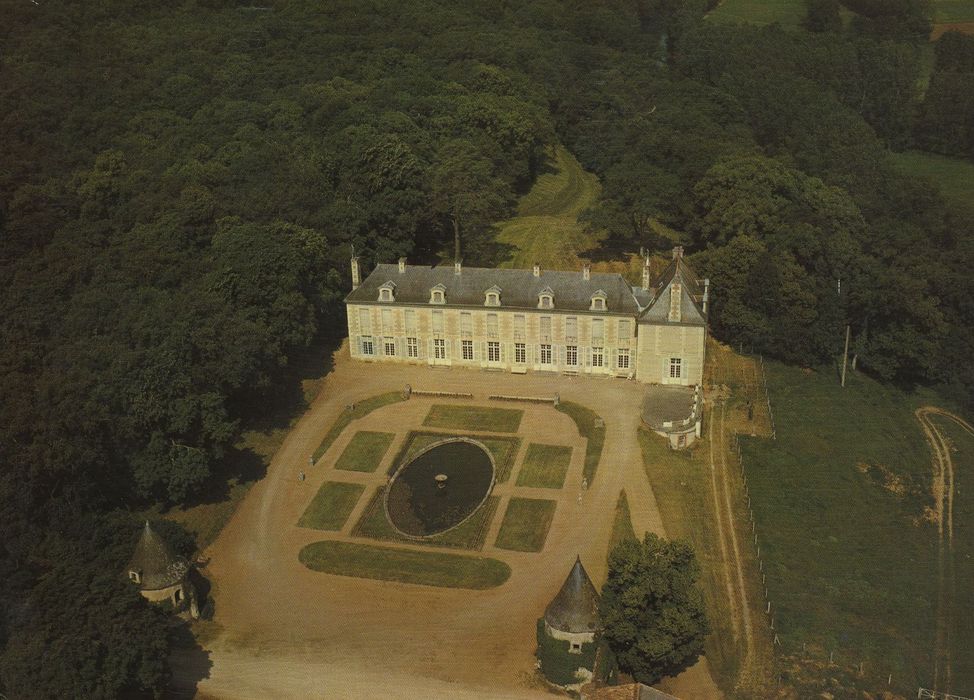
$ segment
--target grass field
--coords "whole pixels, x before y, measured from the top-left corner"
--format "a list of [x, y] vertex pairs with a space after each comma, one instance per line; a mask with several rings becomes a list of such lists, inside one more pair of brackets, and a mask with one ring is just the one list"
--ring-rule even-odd
[[324, 530], [340, 530], [344, 525], [354, 507], [364, 490], [364, 485], [325, 481], [297, 524], [302, 527]]
[[[436, 546], [475, 550], [482, 549], [489, 528], [497, 508], [499, 497], [489, 496], [477, 511], [459, 526], [447, 532], [422, 539], [422, 543]], [[376, 491], [351, 533], [354, 536], [393, 542], [416, 543], [417, 540], [405, 537], [395, 530], [386, 515], [383, 501], [386, 487], [380, 487]]]
[[915, 151], [891, 154], [890, 158], [895, 167], [904, 173], [926, 180], [939, 188], [946, 199], [956, 205], [970, 209], [974, 208], [972, 201], [972, 193], [974, 193], [974, 163], [965, 160]]
[[441, 587], [487, 589], [501, 585], [510, 577], [511, 569], [506, 563], [494, 559], [433, 552], [414, 551], [353, 543], [330, 541], [322, 541], [307, 545], [299, 552], [299, 559], [307, 567], [315, 571], [338, 575]]
[[500, 548], [528, 552], [538, 552], [542, 550], [556, 509], [556, 501], [511, 497], [495, 545]]
[[692, 545], [701, 568], [701, 581], [707, 613], [712, 629], [705, 646], [706, 655], [723, 688], [733, 687], [737, 682], [742, 652], [735, 642], [726, 590], [722, 576], [722, 561], [710, 484], [710, 468], [705, 447], [692, 451], [676, 451], [669, 449], [664, 438], [641, 428], [638, 433], [645, 469], [655, 495], [669, 538], [685, 540]]
[[934, 24], [953, 23], [974, 22], [974, 0], [933, 0], [934, 16]]
[[509, 409], [475, 406], [462, 406], [434, 404], [422, 424], [427, 427], [450, 429], [516, 433], [518, 429], [524, 412], [518, 409]]
[[[910, 695], [919, 686], [930, 687], [937, 600], [937, 532], [930, 520], [931, 454], [912, 411], [921, 403], [941, 404], [930, 392], [906, 393], [853, 373], [846, 388], [841, 390], [831, 369], [813, 372], [768, 363], [768, 379], [777, 427], [777, 441], [753, 439], [744, 442], [744, 461], [763, 559], [783, 653], [797, 653], [804, 643], [825, 657], [832, 650], [845, 666], [862, 662], [874, 687], [884, 687], [889, 673], [895, 690]], [[955, 659], [963, 657], [974, 645], [970, 623], [952, 639]], [[974, 690], [974, 678], [958, 679], [955, 692]], [[963, 531], [958, 547], [972, 547], [971, 530]]]
[[381, 407], [404, 400], [401, 392], [396, 391], [375, 396], [358, 402], [351, 408], [346, 408], [336, 420], [312, 456], [315, 461], [321, 458], [337, 438], [352, 421], [362, 417]]
[[737, 22], [761, 25], [768, 25], [776, 22], [785, 27], [793, 28], [798, 27], [805, 14], [805, 6], [803, 0], [722, 0], [717, 7], [707, 15], [710, 20], [720, 22]]
[[371, 473], [375, 471], [395, 437], [395, 433], [390, 433], [367, 431], [358, 431], [354, 436], [336, 463], [336, 469]]
[[545, 268], [569, 270], [580, 268], [579, 254], [596, 246], [602, 236], [586, 232], [584, 227], [577, 222], [578, 214], [595, 204], [601, 189], [596, 176], [583, 170], [575, 158], [563, 146], [556, 146], [551, 153], [552, 172], [540, 175], [531, 190], [519, 201], [518, 214], [515, 218], [499, 223], [497, 241], [514, 246], [514, 255], [503, 267], [526, 268], [537, 262]]
[[537, 487], [557, 489], [562, 488], [570, 464], [572, 451], [572, 447], [530, 443], [516, 482], [518, 486]]
[[562, 401], [554, 408], [572, 418], [580, 434], [587, 439], [586, 450], [583, 471], [583, 477], [592, 485], [600, 460], [605, 438], [605, 427], [600, 418], [594, 411], [582, 405], [567, 401]]

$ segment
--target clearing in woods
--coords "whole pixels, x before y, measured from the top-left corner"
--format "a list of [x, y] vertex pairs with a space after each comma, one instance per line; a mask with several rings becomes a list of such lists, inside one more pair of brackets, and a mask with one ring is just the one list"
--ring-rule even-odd
[[588, 232], [577, 220], [580, 213], [595, 204], [602, 188], [595, 174], [585, 172], [572, 154], [560, 145], [555, 147], [550, 154], [551, 171], [538, 177], [532, 189], [520, 200], [517, 217], [499, 224], [498, 241], [515, 246], [513, 257], [502, 267], [525, 268], [537, 263], [548, 269], [574, 270], [580, 267], [579, 254], [596, 246], [602, 235]]

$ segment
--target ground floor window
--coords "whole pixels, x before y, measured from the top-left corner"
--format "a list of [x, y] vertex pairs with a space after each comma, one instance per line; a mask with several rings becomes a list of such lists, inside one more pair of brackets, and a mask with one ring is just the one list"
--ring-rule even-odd
[[383, 346], [384, 348], [384, 356], [395, 356], [396, 352], [395, 343], [393, 338], [385, 338]]
[[526, 343], [515, 343], [514, 350], [514, 360], [516, 364], [526, 364]]
[[410, 358], [418, 358], [418, 343], [417, 338], [413, 337], [409, 337], [407, 340], [407, 356]]
[[629, 349], [619, 349], [617, 356], [617, 367], [620, 369], [629, 369], [630, 365], [630, 358]]
[[463, 360], [474, 360], [473, 342], [470, 340], [461, 340], [461, 355]]
[[374, 347], [373, 338], [370, 336], [363, 336], [361, 339], [361, 355], [374, 355]]
[[592, 347], [592, 366], [600, 368], [604, 366], [604, 356], [602, 347]]
[[540, 347], [540, 364], [552, 364], [552, 346], [549, 344], [542, 344]]
[[445, 359], [446, 355], [445, 340], [443, 339], [433, 339], [434, 359]]
[[566, 364], [569, 366], [578, 366], [578, 350], [577, 346], [569, 345], [571, 346], [566, 346]]
[[488, 362], [500, 362], [500, 343], [496, 341], [488, 341], [487, 345], [488, 357]]
[[672, 378], [677, 379], [682, 377], [682, 358], [671, 358], [669, 364], [669, 377]]

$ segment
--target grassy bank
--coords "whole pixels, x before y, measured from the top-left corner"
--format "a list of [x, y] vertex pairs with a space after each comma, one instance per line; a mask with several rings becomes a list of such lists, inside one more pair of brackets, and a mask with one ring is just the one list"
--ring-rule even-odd
[[594, 480], [601, 456], [605, 437], [605, 426], [598, 414], [586, 407], [570, 401], [561, 401], [556, 409], [572, 418], [580, 434], [587, 439], [583, 476], [591, 485]]
[[313, 457], [315, 461], [321, 458], [347, 426], [353, 421], [364, 416], [381, 407], [404, 400], [401, 392], [396, 391], [370, 397], [346, 408], [335, 421], [315, 451]]

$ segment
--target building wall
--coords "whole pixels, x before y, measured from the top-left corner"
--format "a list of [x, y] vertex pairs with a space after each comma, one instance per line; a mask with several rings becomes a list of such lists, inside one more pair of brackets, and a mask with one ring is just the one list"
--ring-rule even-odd
[[348, 303], [347, 308], [351, 356], [356, 359], [369, 361], [495, 368], [511, 371], [551, 371], [628, 376], [635, 371], [636, 325], [632, 316], [554, 310], [506, 309], [502, 307], [451, 307], [435, 305], [363, 304]]
[[545, 619], [544, 625], [546, 633], [551, 637], [555, 639], [567, 641], [571, 644], [575, 644], [579, 645], [593, 642], [595, 638], [595, 632], [591, 632], [573, 633], [556, 629], [548, 624]]
[[[641, 323], [639, 327], [639, 344], [636, 362], [636, 374], [640, 381], [652, 383], [694, 385], [702, 383], [705, 345], [705, 327], [675, 324], [653, 324]], [[679, 360], [679, 376], [672, 376], [671, 366], [674, 360]]]

